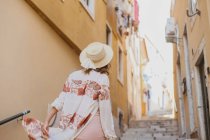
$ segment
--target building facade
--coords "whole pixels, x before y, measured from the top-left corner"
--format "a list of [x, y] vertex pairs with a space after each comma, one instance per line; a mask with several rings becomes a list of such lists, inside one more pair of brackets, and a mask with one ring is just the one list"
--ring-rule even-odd
[[[79, 54], [82, 49], [88, 44], [94, 41], [106, 42], [106, 1], [91, 1], [94, 3], [85, 3], [85, 0], [73, 1], [64, 1], [58, 0], [54, 1], [28, 0], [24, 1], [14, 0], [3, 0], [0, 8], [2, 12], [0, 15], [1, 20], [0, 27], [0, 49], [1, 67], [0, 74], [1, 78], [0, 95], [1, 99], [0, 116], [1, 120], [10, 116], [14, 115], [27, 109], [31, 110], [30, 116], [38, 119], [44, 121], [47, 114], [48, 106], [59, 94], [62, 89], [64, 83], [70, 72], [80, 69]], [[19, 139], [23, 140], [28, 139], [21, 125], [21, 121], [12, 121], [1, 126], [0, 131], [1, 139], [8, 140]]]
[[127, 128], [128, 124], [128, 118], [127, 91], [127, 85], [126, 87], [127, 81], [126, 74], [127, 70], [126, 66], [127, 64], [125, 47], [124, 38], [125, 37], [121, 30], [119, 28], [118, 23], [118, 19], [116, 9], [115, 10], [117, 2], [111, 0], [107, 0], [107, 19], [106, 23], [107, 37], [107, 44], [108, 44], [113, 47], [114, 55], [111, 65], [110, 72], [110, 77], [111, 87], [110, 85], [112, 104], [112, 109], [114, 117], [115, 127], [116, 132], [119, 137], [123, 131]]
[[171, 13], [171, 18], [168, 20], [166, 28], [166, 40], [173, 43], [174, 49], [174, 74], [175, 83], [174, 81], [176, 103], [178, 109], [177, 116], [180, 123], [180, 136], [188, 138], [197, 138], [202, 140], [206, 140], [210, 138], [210, 119], [209, 115], [210, 83], [210, 73], [209, 69], [210, 63], [210, 56], [208, 55], [210, 51], [210, 14], [210, 5], [209, 0], [172, 0]]
[[150, 94], [149, 87], [144, 77], [144, 76], [143, 72], [145, 67], [149, 61], [148, 53], [146, 43], [144, 38], [141, 39], [141, 43], [140, 47], [141, 46], [140, 50], [141, 54], [141, 64], [140, 69], [141, 73], [140, 77], [141, 81], [141, 103], [142, 113], [142, 117], [147, 117], [149, 116], [150, 106]]
[[[139, 79], [140, 70], [139, 72], [140, 67], [139, 62], [140, 61], [139, 54], [140, 56], [139, 50], [140, 46], [139, 44], [138, 29], [137, 31], [138, 25], [138, 15], [135, 13], [138, 13], [138, 4], [136, 0], [107, 0], [107, 31], [111, 31], [110, 33], [111, 37], [106, 38], [109, 45], [111, 42], [114, 52], [114, 57], [111, 65], [110, 76], [111, 81], [112, 85], [111, 86], [112, 96], [113, 112], [115, 117], [116, 127], [117, 134], [120, 135], [120, 133], [124, 132], [128, 126], [131, 119], [138, 119], [140, 116], [140, 86]], [[112, 39], [109, 43], [110, 38]], [[109, 34], [106, 35], [109, 36]]]
[[[121, 0], [117, 1], [109, 0], [79, 0], [75, 1], [59, 0], [54, 1], [46, 0], [27, 0], [23, 1], [15, 0], [4, 0], [0, 7], [2, 11], [0, 15], [1, 20], [0, 27], [1, 32], [0, 35], [0, 60], [1, 64], [0, 75], [1, 76], [0, 93], [1, 100], [0, 107], [1, 111], [0, 115], [0, 119], [2, 119], [18, 113], [27, 109], [32, 110], [29, 115], [43, 121], [46, 117], [48, 105], [57, 97], [69, 73], [80, 68], [79, 55], [80, 51], [90, 43], [96, 41], [106, 43], [112, 47], [114, 51], [114, 57], [111, 63], [110, 74], [110, 86], [112, 105], [112, 109], [114, 117], [116, 130], [118, 137], [127, 127], [131, 117], [128, 99], [128, 94], [134, 94], [128, 91], [128, 75], [127, 69], [131, 66], [128, 57], [132, 55], [128, 51], [129, 46], [135, 48], [134, 44], [138, 45], [138, 40], [135, 44], [134, 38], [138, 39], [137, 32], [138, 20], [137, 22], [136, 0]], [[1, 139], [7, 140], [18, 139], [24, 140], [28, 138], [21, 126], [21, 121], [13, 121], [1, 126], [0, 131]], [[135, 86], [135, 94], [138, 94], [140, 84], [134, 80]], [[138, 111], [132, 111], [133, 118], [140, 116]], [[136, 102], [133, 104], [138, 106], [135, 110], [141, 107], [138, 104], [139, 97], [135, 97]], [[131, 40], [132, 45], [126, 46], [127, 40]], [[133, 69], [140, 64], [133, 64]], [[134, 72], [138, 74], [139, 70]]]
[[140, 81], [141, 83], [140, 75], [141, 71], [140, 70], [140, 36], [138, 28], [139, 24], [139, 4], [137, 0], [132, 0], [134, 1], [129, 1], [130, 3], [130, 7], [132, 8], [126, 8], [132, 10], [128, 11], [130, 16], [130, 25], [126, 32], [128, 32], [125, 41], [126, 45], [127, 59], [127, 80], [129, 81], [127, 84], [128, 103], [129, 117], [130, 121], [133, 120], [137, 120], [141, 119], [142, 114], [141, 107], [141, 91], [140, 93], [141, 86]]

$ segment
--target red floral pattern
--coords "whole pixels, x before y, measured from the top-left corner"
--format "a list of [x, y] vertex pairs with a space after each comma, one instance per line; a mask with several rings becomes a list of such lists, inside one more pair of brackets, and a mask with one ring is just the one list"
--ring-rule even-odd
[[98, 92], [94, 94], [93, 95], [93, 100], [98, 100], [99, 98], [100, 93]]
[[91, 116], [91, 114], [90, 114], [85, 117], [83, 117], [79, 115], [76, 113], [75, 112], [72, 116], [72, 114], [68, 115], [61, 115], [60, 124], [59, 123], [59, 128], [64, 129], [68, 127], [69, 128], [75, 129], [79, 129], [81, 126], [85, 125], [87, 121], [88, 121]]
[[78, 88], [78, 94], [76, 94], [80, 96], [85, 95], [85, 93], [87, 85], [84, 86], [86, 87]]
[[27, 130], [28, 134], [28, 137], [32, 139], [36, 139], [36, 137], [40, 137], [42, 135], [41, 131], [41, 127], [43, 124], [43, 123], [35, 119], [31, 118], [24, 117], [22, 124], [25, 130]]
[[91, 112], [87, 117], [83, 118], [77, 126], [77, 130], [78, 129], [87, 123], [87, 122], [90, 118], [91, 116]]
[[68, 115], [61, 115], [60, 119], [59, 128], [64, 129], [68, 127], [71, 121], [72, 120], [73, 120], [74, 115], [72, 114]]
[[[78, 96], [83, 96], [85, 95], [91, 98], [95, 101], [99, 100], [106, 100], [110, 98], [109, 91], [109, 89], [107, 85], [101, 85], [94, 81], [86, 80], [88, 81], [77, 80], [73, 80], [69, 82], [72, 83], [70, 85], [68, 81], [65, 85], [64, 88], [66, 90], [63, 90], [71, 93], [71, 94], [75, 94]], [[63, 129], [67, 128], [78, 129], [82, 126], [86, 124], [86, 123], [89, 119], [91, 115], [90, 113], [87, 117], [83, 117], [76, 113], [72, 114], [64, 115], [61, 115], [60, 121], [59, 128]]]
[[[86, 78], [84, 74], [84, 78], [78, 75], [71, 75], [68, 79], [66, 83], [64, 84], [63, 91], [59, 96], [52, 104], [52, 106], [56, 107], [60, 110], [62, 110], [62, 114], [60, 118], [59, 128], [63, 130], [67, 128], [77, 130], [77, 129], [81, 129], [84, 125], [87, 125], [87, 123], [92, 116], [92, 113], [97, 110], [99, 106], [102, 111], [101, 115], [102, 125], [104, 125], [104, 127], [106, 135], [115, 137], [114, 131], [112, 134], [113, 129], [109, 127], [112, 125], [105, 125], [111, 123], [112, 123], [110, 116], [111, 115], [106, 115], [112, 112], [110, 111], [112, 110], [102, 110], [108, 105], [110, 105], [109, 102], [104, 102], [104, 104], [95, 104], [98, 102], [101, 100], [106, 100], [110, 98], [109, 91], [109, 87], [108, 89], [109, 84], [108, 77], [99, 77], [103, 79], [96, 79], [96, 81], [89, 80], [82, 80], [84, 79], [92, 79], [90, 78], [92, 77], [87, 77]], [[30, 138], [33, 139], [41, 138], [42, 133], [41, 132], [41, 128], [43, 124], [37, 120], [30, 118], [25, 118], [23, 121], [23, 125]], [[93, 103], [94, 104], [94, 108], [90, 108], [90, 107]], [[89, 98], [86, 103], [85, 98], [87, 98]], [[78, 78], [78, 79], [83, 79], [81, 80], [74, 80]], [[81, 99], [81, 95], [86, 97], [84, 98], [82, 97]], [[78, 102], [74, 100], [77, 100], [82, 102]]]
[[71, 89], [71, 93], [72, 93], [76, 94], [80, 96], [85, 95], [86, 83], [81, 80], [72, 80], [70, 87]]
[[76, 80], [72, 80], [71, 84], [70, 84], [67, 82], [64, 86], [64, 90], [62, 91], [68, 92], [72, 92], [70, 93], [77, 94], [79, 96], [87, 95], [88, 96], [94, 100], [98, 100], [100, 96], [101, 101], [102, 100], [105, 99], [109, 99], [109, 90], [107, 86], [106, 85], [102, 85], [102, 86], [96, 82], [94, 81], [86, 80], [88, 81]]
[[102, 89], [104, 89], [100, 92], [99, 99], [102, 100], [106, 100], [110, 99], [110, 96], [109, 89], [106, 85], [102, 85]]
[[70, 86], [69, 82], [67, 82], [64, 84], [63, 91], [66, 92], [70, 92]]

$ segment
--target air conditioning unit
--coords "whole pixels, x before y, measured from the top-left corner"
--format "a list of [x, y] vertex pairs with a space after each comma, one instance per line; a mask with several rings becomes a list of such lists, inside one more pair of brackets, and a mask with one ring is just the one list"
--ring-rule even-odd
[[165, 34], [166, 42], [171, 43], [176, 43], [177, 41], [177, 32], [175, 20], [172, 16], [171, 18], [169, 18], [167, 19], [167, 23], [165, 29]]

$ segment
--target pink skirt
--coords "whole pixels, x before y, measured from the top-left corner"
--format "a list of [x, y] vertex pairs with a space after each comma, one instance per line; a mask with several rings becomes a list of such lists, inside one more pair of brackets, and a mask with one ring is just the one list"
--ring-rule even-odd
[[[80, 133], [75, 140], [105, 140], [105, 137], [102, 128], [101, 124], [99, 110], [94, 116], [91, 121]], [[43, 140], [42, 137], [41, 126], [44, 124], [38, 120], [31, 118], [24, 118], [22, 124], [27, 133], [30, 138], [30, 139], [37, 140]], [[50, 127], [49, 130], [49, 140], [60, 140], [72, 137], [74, 132], [73, 133], [72, 129], [65, 129], [63, 132], [61, 128], [56, 128]]]
[[75, 140], [105, 140], [105, 138], [102, 128], [101, 124], [99, 110], [95, 115], [91, 121], [78, 136]]

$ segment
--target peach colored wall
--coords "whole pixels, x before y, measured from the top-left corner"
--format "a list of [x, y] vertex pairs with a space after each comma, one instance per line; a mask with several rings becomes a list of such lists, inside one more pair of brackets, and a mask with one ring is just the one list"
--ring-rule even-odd
[[[174, 84], [175, 89], [174, 87], [174, 93], [175, 93], [177, 94], [174, 94], [175, 102], [177, 109], [179, 109], [179, 103], [178, 90], [177, 83], [178, 85], [177, 81], [178, 83], [176, 72], [177, 74], [176, 65], [175, 65], [177, 62], [177, 54], [176, 56], [177, 52], [177, 51], [175, 47], [173, 49], [173, 63], [174, 67], [173, 65], [173, 70], [174, 76], [173, 74]], [[176, 114], [175, 113], [175, 118], [179, 120], [177, 121], [180, 122], [180, 116], [179, 118], [180, 112], [179, 111], [175, 112]], [[181, 126], [180, 129], [181, 131]]]
[[110, 74], [110, 86], [112, 102], [113, 115], [116, 117], [118, 117], [117, 110], [118, 106], [123, 111], [124, 115], [124, 123], [127, 124], [128, 119], [128, 115], [127, 96], [127, 79], [126, 75], [127, 71], [126, 65], [127, 67], [126, 56], [124, 52], [123, 55], [123, 71], [124, 75], [123, 80], [124, 80], [123, 84], [121, 84], [117, 77], [117, 63], [118, 43], [118, 39], [113, 33], [112, 39], [112, 43], [113, 47], [114, 55], [111, 65]]
[[46, 16], [69, 38], [70, 38], [72, 42], [78, 46], [80, 50], [84, 48], [85, 46], [91, 42], [96, 41], [105, 42], [106, 26], [106, 3], [102, 0], [95, 0], [95, 20], [92, 19], [86, 10], [82, 5], [79, 0], [66, 0], [62, 3], [61, 0], [29, 0], [36, 4]]
[[[123, 121], [127, 126], [128, 124], [128, 104], [127, 85], [127, 56], [125, 48], [125, 43], [121, 40], [124, 40], [118, 34], [116, 30], [116, 17], [114, 7], [114, 2], [111, 0], [107, 0], [107, 21], [109, 24], [112, 30], [112, 47], [114, 52], [114, 56], [111, 65], [110, 73], [111, 91], [112, 104], [113, 114], [116, 118], [118, 117], [117, 110], [117, 108], [119, 108], [123, 111], [124, 115], [124, 119]], [[123, 84], [121, 84], [117, 77], [117, 60], [118, 46], [120, 42], [123, 52]]]
[[[198, 0], [198, 6], [197, 8], [201, 11], [201, 15], [199, 16], [197, 15], [192, 18], [187, 17], [186, 13], [186, 9], [189, 9], [188, 0], [184, 0], [180, 1], [176, 0], [174, 9], [172, 12], [172, 16], [175, 17], [177, 23], [179, 28], [179, 34], [180, 38], [182, 38], [184, 33], [184, 28], [186, 24], [188, 37], [189, 46], [188, 44], [189, 57], [192, 75], [194, 72], [195, 63], [197, 55], [196, 56], [199, 51], [199, 47], [202, 39], [204, 39], [206, 43], [204, 51], [206, 66], [210, 66], [210, 55], [208, 55], [210, 52], [210, 39], [209, 41], [210, 35], [210, 28], [209, 17], [210, 19], [209, 11], [210, 7], [209, 2], [209, 0]], [[197, 103], [195, 78], [191, 78], [192, 80], [192, 90], [195, 119], [195, 127], [198, 131], [199, 129], [198, 114]], [[183, 41], [181, 41], [180, 49], [181, 71], [182, 75], [182, 79], [187, 76], [186, 75], [185, 71], [184, 52]], [[185, 104], [185, 109], [187, 121], [186, 120], [187, 126], [187, 135], [190, 135], [189, 124], [189, 115], [188, 110], [189, 110], [187, 98], [185, 94], [184, 98]], [[208, 87], [208, 94], [210, 94], [210, 75], [207, 75]], [[174, 62], [174, 66], [176, 69], [176, 59]], [[178, 94], [177, 91], [174, 93]], [[177, 51], [176, 50], [175, 55], [177, 55], [176, 53]]]
[[[62, 89], [64, 83], [69, 73], [74, 70], [79, 69], [80, 65], [78, 59], [78, 55], [49, 27], [25, 1], [19, 0], [5, 0], [1, 1], [0, 10], [0, 53], [0, 100], [0, 120], [30, 108], [31, 112], [29, 116], [32, 116], [43, 121], [47, 112], [47, 104], [52, 102]], [[0, 139], [5, 140], [25, 140], [27, 139], [26, 135], [21, 127], [21, 123], [19, 122], [13, 121], [4, 125], [0, 126]]]
[[142, 117], [144, 117], [148, 116], [147, 108], [148, 104], [149, 103], [145, 103], [144, 100], [144, 93], [147, 88], [144, 81], [143, 76], [143, 72], [145, 64], [149, 61], [148, 55], [147, 52], [147, 47], [145, 42], [145, 38], [144, 40], [143, 38], [140, 44], [140, 50], [141, 48], [140, 54], [141, 60], [140, 58], [141, 62], [140, 60], [141, 63], [140, 68], [141, 74], [140, 72], [141, 83], [141, 87], [140, 85], [141, 89], [140, 91], [141, 93], [141, 103]]

